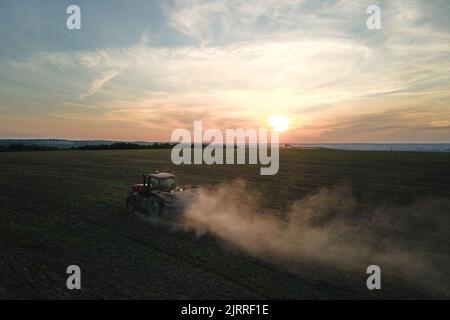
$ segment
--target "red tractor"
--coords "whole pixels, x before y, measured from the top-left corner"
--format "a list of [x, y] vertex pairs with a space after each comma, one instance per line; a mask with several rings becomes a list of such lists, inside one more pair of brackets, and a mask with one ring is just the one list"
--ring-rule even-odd
[[133, 185], [126, 201], [127, 210], [131, 213], [140, 212], [150, 216], [161, 216], [167, 213], [176, 213], [181, 211], [189, 205], [195, 195], [192, 188], [181, 188], [176, 185], [176, 180], [174, 174], [155, 171], [155, 173], [143, 174], [143, 183]]

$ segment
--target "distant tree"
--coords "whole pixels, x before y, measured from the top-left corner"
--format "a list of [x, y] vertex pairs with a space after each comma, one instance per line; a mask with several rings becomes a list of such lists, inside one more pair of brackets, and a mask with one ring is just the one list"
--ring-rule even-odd
[[66, 148], [61, 148], [55, 147], [45, 146], [34, 144], [20, 144], [0, 145], [0, 152], [8, 152], [31, 151], [43, 151], [66, 150], [124, 150], [147, 149], [170, 149], [173, 145], [169, 143], [156, 143], [148, 145], [144, 145], [135, 143], [121, 142], [116, 142], [111, 144], [85, 145], [76, 147]]
[[0, 148], [0, 152], [10, 152], [29, 151], [48, 151], [59, 150], [59, 149], [54, 147], [44, 146], [33, 144], [12, 144], [5, 146], [6, 145], [2, 145]]

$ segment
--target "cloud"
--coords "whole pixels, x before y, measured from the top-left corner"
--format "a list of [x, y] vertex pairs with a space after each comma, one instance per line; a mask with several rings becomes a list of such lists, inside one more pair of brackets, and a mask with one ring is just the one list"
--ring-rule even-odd
[[[355, 121], [371, 114], [377, 114], [374, 122], [389, 118], [389, 125], [402, 127], [405, 117], [394, 113], [397, 108], [403, 108], [407, 102], [420, 109], [421, 121], [411, 121], [405, 132], [433, 126], [443, 108], [448, 107], [450, 71], [450, 34], [431, 18], [438, 15], [436, 6], [416, 1], [395, 3], [381, 1], [383, 22], [381, 31], [371, 32], [365, 28], [366, 15], [364, 2], [345, 1], [317, 2], [267, 1], [175, 1], [174, 5], [164, 4], [163, 8], [169, 25], [183, 35], [198, 40], [198, 45], [153, 46], [149, 41], [149, 33], [144, 32], [138, 43], [127, 47], [102, 48], [91, 50], [42, 52], [28, 59], [9, 62], [4, 66], [24, 83], [47, 92], [49, 87], [61, 95], [55, 95], [47, 115], [64, 119], [69, 115], [80, 120], [121, 122], [125, 125], [151, 128], [151, 124], [162, 120], [168, 127], [189, 126], [193, 117], [199, 116], [213, 125], [225, 124], [223, 118], [238, 120], [240, 125], [260, 126], [271, 113], [281, 113], [291, 118], [294, 129], [293, 139], [330, 139], [334, 133], [342, 140], [362, 131], [354, 125], [348, 125], [345, 130], [335, 124]], [[76, 107], [76, 103], [93, 104], [96, 108], [87, 112]]]
[[81, 95], [80, 96], [81, 99], [84, 99], [92, 95], [102, 88], [106, 82], [107, 83], [122, 72], [119, 70], [112, 70], [102, 74], [102, 77], [94, 80], [91, 84], [87, 91]]

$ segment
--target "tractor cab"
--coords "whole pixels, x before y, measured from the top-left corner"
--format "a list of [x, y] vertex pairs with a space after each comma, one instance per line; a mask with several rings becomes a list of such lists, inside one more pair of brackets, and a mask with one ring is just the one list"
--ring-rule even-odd
[[176, 189], [176, 182], [175, 177], [172, 173], [168, 173], [154, 172], [156, 173], [144, 174], [143, 177], [143, 188], [145, 192], [155, 191], [170, 192]]
[[136, 184], [132, 186], [132, 192], [143, 194], [148, 194], [153, 191], [171, 192], [176, 190], [176, 180], [174, 175], [170, 173], [164, 173], [156, 171], [157, 172], [147, 174], [143, 174], [143, 184]]

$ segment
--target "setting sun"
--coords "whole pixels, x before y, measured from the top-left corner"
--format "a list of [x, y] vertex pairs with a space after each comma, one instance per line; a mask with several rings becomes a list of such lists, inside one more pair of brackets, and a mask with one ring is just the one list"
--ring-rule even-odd
[[288, 124], [289, 122], [287, 118], [283, 116], [275, 115], [268, 117], [268, 122], [272, 129], [278, 132], [282, 132], [288, 130], [289, 126]]

